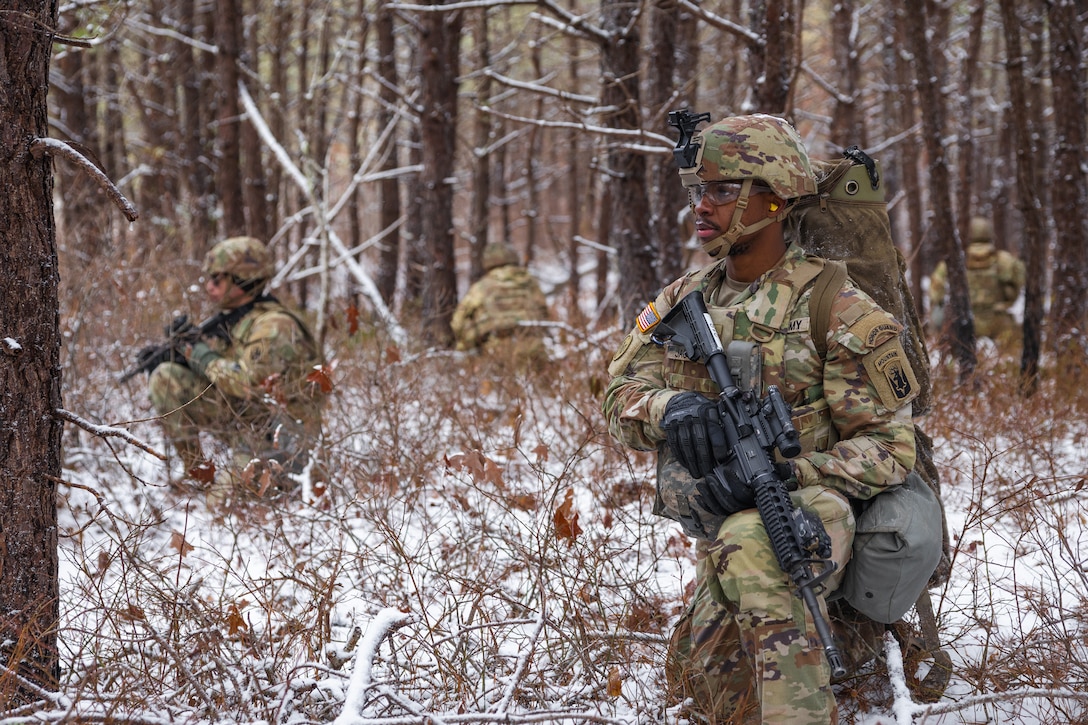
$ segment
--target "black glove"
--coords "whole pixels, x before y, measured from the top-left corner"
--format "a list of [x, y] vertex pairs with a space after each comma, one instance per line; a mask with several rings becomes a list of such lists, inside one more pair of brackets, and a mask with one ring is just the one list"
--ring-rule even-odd
[[703, 478], [722, 460], [728, 456], [729, 450], [721, 425], [716, 403], [697, 393], [688, 391], [674, 396], [666, 405], [661, 425], [666, 434], [669, 445], [678, 460], [695, 480]]
[[701, 507], [713, 514], [720, 516], [728, 516], [732, 514], [755, 506], [754, 492], [748, 484], [727, 469], [723, 469], [724, 476], [712, 475], [696, 483], [696, 498]]

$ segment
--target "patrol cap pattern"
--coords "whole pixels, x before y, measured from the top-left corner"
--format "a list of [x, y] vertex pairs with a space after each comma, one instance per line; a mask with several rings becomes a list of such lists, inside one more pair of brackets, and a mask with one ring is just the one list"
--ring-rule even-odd
[[797, 131], [783, 119], [764, 113], [723, 119], [697, 132], [693, 140], [699, 142], [700, 147], [695, 166], [679, 171], [686, 187], [709, 181], [759, 179], [779, 196], [786, 200], [817, 193], [817, 184], [808, 153]]
[[262, 280], [270, 279], [274, 273], [274, 264], [270, 253], [264, 243], [255, 237], [231, 237], [218, 243], [207, 253], [204, 263], [204, 274], [228, 273], [243, 281]]

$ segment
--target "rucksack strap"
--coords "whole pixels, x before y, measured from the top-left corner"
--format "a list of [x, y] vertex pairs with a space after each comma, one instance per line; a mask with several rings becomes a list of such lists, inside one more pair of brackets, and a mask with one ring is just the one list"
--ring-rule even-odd
[[827, 336], [829, 329], [831, 311], [834, 301], [847, 278], [847, 265], [844, 261], [827, 259], [823, 269], [815, 279], [809, 304], [810, 316], [810, 333], [815, 347], [821, 360], [826, 359], [827, 347]]

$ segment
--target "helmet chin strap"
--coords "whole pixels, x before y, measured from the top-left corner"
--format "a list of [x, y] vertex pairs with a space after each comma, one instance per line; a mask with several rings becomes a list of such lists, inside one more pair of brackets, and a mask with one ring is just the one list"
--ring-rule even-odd
[[742, 217], [749, 205], [751, 188], [754, 180], [749, 178], [744, 180], [730, 223], [726, 231], [702, 244], [704, 251], [713, 258], [725, 256], [741, 237], [758, 231], [773, 223], [784, 220], [792, 205], [788, 200], [778, 214], [766, 217], [749, 225], [743, 224]]

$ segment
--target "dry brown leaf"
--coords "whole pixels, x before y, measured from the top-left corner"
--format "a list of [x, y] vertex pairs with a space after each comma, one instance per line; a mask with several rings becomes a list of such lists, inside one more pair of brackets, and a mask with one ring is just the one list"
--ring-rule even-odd
[[237, 604], [232, 603], [228, 609], [227, 616], [228, 634], [233, 635], [240, 631], [244, 631], [248, 629], [247, 625], [241, 614]]
[[317, 365], [311, 370], [306, 377], [306, 381], [310, 383], [315, 384], [319, 387], [322, 393], [327, 394], [331, 392], [333, 388], [330, 371], [329, 367], [322, 365]]
[[616, 698], [622, 694], [622, 688], [623, 680], [618, 667], [613, 666], [608, 675], [607, 691], [609, 697]]
[[183, 558], [188, 553], [192, 551], [194, 547], [186, 542], [183, 534], [179, 532], [173, 532], [171, 536], [170, 546], [178, 551]]
[[568, 539], [568, 545], [572, 546], [577, 536], [581, 534], [582, 530], [578, 523], [579, 513], [573, 509], [573, 490], [568, 488], [563, 502], [556, 510], [554, 516], [554, 522], [557, 539]]

